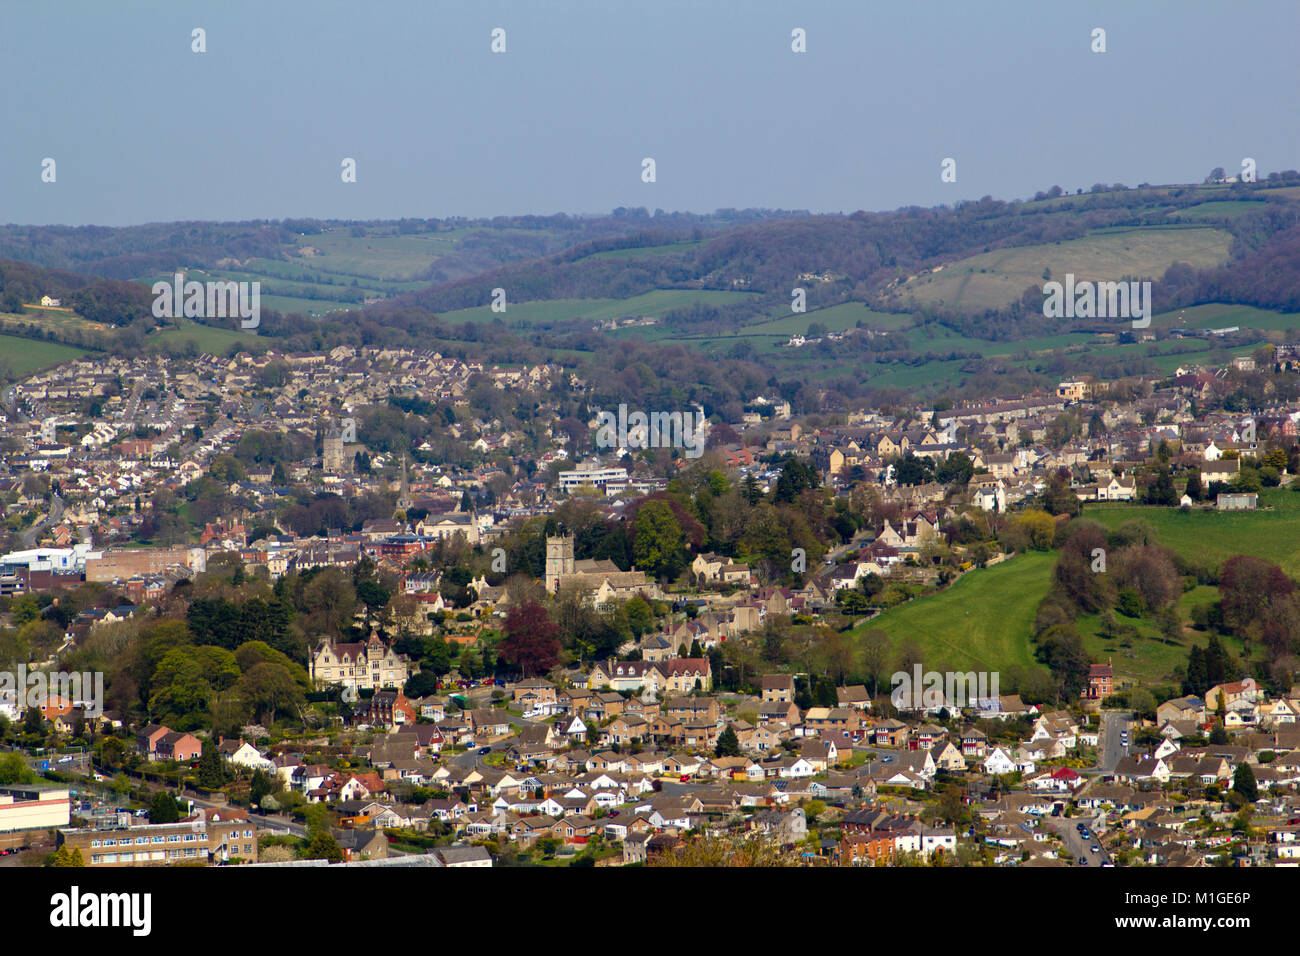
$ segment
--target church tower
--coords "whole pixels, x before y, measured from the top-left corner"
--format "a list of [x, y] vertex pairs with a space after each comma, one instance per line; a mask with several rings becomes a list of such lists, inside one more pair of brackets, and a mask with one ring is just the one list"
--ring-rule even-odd
[[574, 536], [548, 536], [546, 540], [545, 583], [546, 590], [550, 593], [556, 593], [562, 576], [574, 574]]
[[342, 433], [339, 429], [332, 427], [324, 434], [323, 443], [322, 462], [323, 470], [326, 474], [345, 475], [348, 471], [345, 453], [345, 445]]

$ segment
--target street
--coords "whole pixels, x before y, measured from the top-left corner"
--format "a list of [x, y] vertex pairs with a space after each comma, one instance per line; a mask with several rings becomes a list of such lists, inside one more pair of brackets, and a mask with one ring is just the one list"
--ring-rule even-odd
[[1107, 711], [1102, 713], [1099, 749], [1098, 766], [1103, 773], [1112, 773], [1121, 758], [1128, 754], [1128, 749], [1121, 744], [1121, 733], [1129, 730], [1131, 720], [1128, 712], [1118, 711]]
[[[1086, 866], [1099, 867], [1104, 863], [1111, 862], [1109, 855], [1101, 845], [1095, 832], [1086, 841], [1077, 830], [1077, 823], [1087, 822], [1091, 830], [1091, 823], [1079, 818], [1049, 817], [1047, 821], [1049, 827], [1061, 837], [1065, 846], [1076, 860], [1082, 858], [1086, 860]], [[1090, 848], [1095, 845], [1100, 848], [1099, 852], [1093, 853]]]

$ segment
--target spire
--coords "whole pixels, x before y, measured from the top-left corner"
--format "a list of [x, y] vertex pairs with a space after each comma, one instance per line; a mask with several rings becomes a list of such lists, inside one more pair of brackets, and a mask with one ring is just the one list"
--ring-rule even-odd
[[404, 454], [402, 460], [402, 469], [399, 494], [397, 500], [397, 509], [405, 513], [411, 509], [413, 503], [410, 495], [406, 455]]

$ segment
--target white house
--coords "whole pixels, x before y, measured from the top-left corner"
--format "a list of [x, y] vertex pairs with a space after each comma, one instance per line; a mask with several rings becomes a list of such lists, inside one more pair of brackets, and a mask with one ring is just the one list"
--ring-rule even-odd
[[1000, 775], [1012, 773], [1016, 768], [1015, 763], [1002, 747], [994, 749], [983, 761], [983, 769], [985, 773], [992, 775]]
[[230, 764], [251, 769], [260, 769], [265, 772], [269, 772], [275, 769], [275, 764], [264, 756], [248, 742], [244, 741], [225, 758]]

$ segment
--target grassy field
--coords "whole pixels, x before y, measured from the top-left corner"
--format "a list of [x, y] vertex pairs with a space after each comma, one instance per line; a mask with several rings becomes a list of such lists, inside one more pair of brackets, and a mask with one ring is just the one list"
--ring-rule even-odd
[[1267, 204], [1261, 200], [1255, 200], [1231, 201], [1226, 200], [1206, 202], [1184, 210], [1177, 210], [1169, 214], [1171, 218], [1191, 219], [1195, 220], [1206, 219], [1236, 218], [1262, 208]]
[[688, 290], [662, 289], [625, 299], [561, 299], [513, 303], [508, 300], [505, 313], [494, 313], [489, 305], [441, 313], [441, 318], [456, 325], [465, 322], [489, 322], [499, 318], [508, 324], [519, 322], [546, 324], [578, 318], [599, 321], [627, 317], [660, 317], [669, 310], [685, 307], [698, 302], [714, 305], [732, 304], [756, 294], [716, 290]]
[[1042, 287], [1045, 269], [1058, 278], [1072, 272], [1077, 279], [1106, 280], [1132, 275], [1150, 277], [1161, 275], [1174, 262], [1185, 262], [1195, 267], [1210, 267], [1226, 261], [1232, 236], [1226, 232], [1210, 228], [1155, 229], [1143, 228], [1089, 235], [1085, 238], [1052, 244], [1001, 249], [949, 263], [939, 271], [911, 278], [896, 291], [899, 301], [973, 310], [1005, 307], [1031, 286]]
[[[1184, 623], [1183, 637], [1177, 640], [1167, 640], [1153, 623], [1144, 619], [1135, 620], [1116, 613], [1117, 624], [1130, 626], [1137, 631], [1137, 636], [1104, 636], [1100, 633], [1101, 615], [1083, 615], [1076, 619], [1076, 626], [1089, 657], [1098, 661], [1109, 661], [1122, 681], [1132, 681], [1144, 687], [1178, 682], [1178, 669], [1185, 669], [1189, 652], [1194, 645], [1206, 646], [1209, 634], [1192, 630], [1189, 625], [1193, 607], [1211, 604], [1218, 600], [1218, 589], [1210, 586], [1198, 586], [1183, 594], [1177, 603], [1178, 612]], [[1235, 655], [1244, 658], [1246, 654], [1241, 641], [1235, 637], [1221, 636], [1222, 643]]]
[[1113, 529], [1128, 521], [1142, 518], [1155, 528], [1158, 542], [1174, 549], [1181, 554], [1218, 565], [1236, 554], [1249, 554], [1277, 564], [1290, 576], [1300, 576], [1300, 494], [1286, 489], [1266, 489], [1260, 499], [1261, 510], [1253, 512], [1221, 512], [1113, 504], [1100, 504], [1087, 507], [1084, 515]]
[[584, 258], [593, 259], [628, 259], [646, 256], [672, 254], [686, 251], [703, 245], [707, 240], [693, 240], [656, 246], [610, 250], [593, 254]]
[[192, 340], [198, 351], [224, 355], [232, 344], [251, 351], [263, 351], [266, 346], [253, 332], [243, 332], [236, 328], [224, 329], [203, 325], [182, 318], [173, 320], [178, 326], [148, 335], [146, 342], [151, 348], [180, 349]]
[[1236, 326], [1243, 329], [1283, 331], [1300, 327], [1300, 313], [1281, 313], [1249, 306], [1218, 303], [1209, 303], [1152, 316], [1152, 326], [1160, 328], [1210, 329], [1215, 330]]
[[740, 336], [775, 334], [786, 338], [793, 334], [804, 334], [812, 323], [818, 323], [828, 331], [837, 332], [858, 327], [859, 322], [865, 328], [890, 331], [902, 329], [911, 325], [913, 321], [911, 315], [873, 311], [862, 303], [845, 303], [827, 308], [798, 314], [789, 312], [788, 308], [770, 320], [748, 326], [741, 332]]
[[0, 368], [4, 369], [16, 376], [24, 376], [43, 368], [81, 357], [90, 353], [84, 350], [57, 343], [42, 341], [9, 335], [0, 334]]
[[1037, 607], [1046, 590], [1056, 554], [1032, 551], [986, 569], [972, 571], [944, 591], [894, 608], [854, 629], [856, 637], [868, 629], [881, 629], [891, 636], [896, 651], [911, 640], [921, 648], [924, 668], [939, 670], [998, 670], [1013, 666], [1036, 667], [1029, 635]]
[[[1048, 591], [1058, 553], [1030, 552], [995, 566], [967, 574], [952, 587], [894, 608], [854, 629], [855, 637], [874, 627], [889, 633], [896, 653], [908, 640], [918, 644], [927, 670], [994, 670], [1035, 665], [1030, 633], [1037, 607]], [[1090, 505], [1083, 514], [1113, 529], [1132, 519], [1146, 520], [1156, 531], [1157, 541], [1189, 557], [1219, 564], [1236, 554], [1249, 554], [1279, 564], [1290, 576], [1300, 575], [1300, 494], [1286, 489], [1267, 489], [1260, 499], [1263, 510], [1251, 513], [1183, 512], [1179, 509], [1126, 505]], [[1111, 661], [1119, 678], [1146, 686], [1173, 682], [1176, 669], [1184, 667], [1192, 644], [1204, 645], [1209, 636], [1190, 629], [1193, 607], [1218, 600], [1217, 588], [1199, 585], [1181, 596], [1177, 606], [1185, 626], [1182, 640], [1166, 641], [1152, 621], [1115, 615], [1118, 623], [1134, 628], [1137, 636], [1102, 636], [1100, 615], [1080, 615], [1075, 622], [1090, 658]], [[1241, 656], [1245, 650], [1236, 638], [1224, 638], [1225, 645]]]

